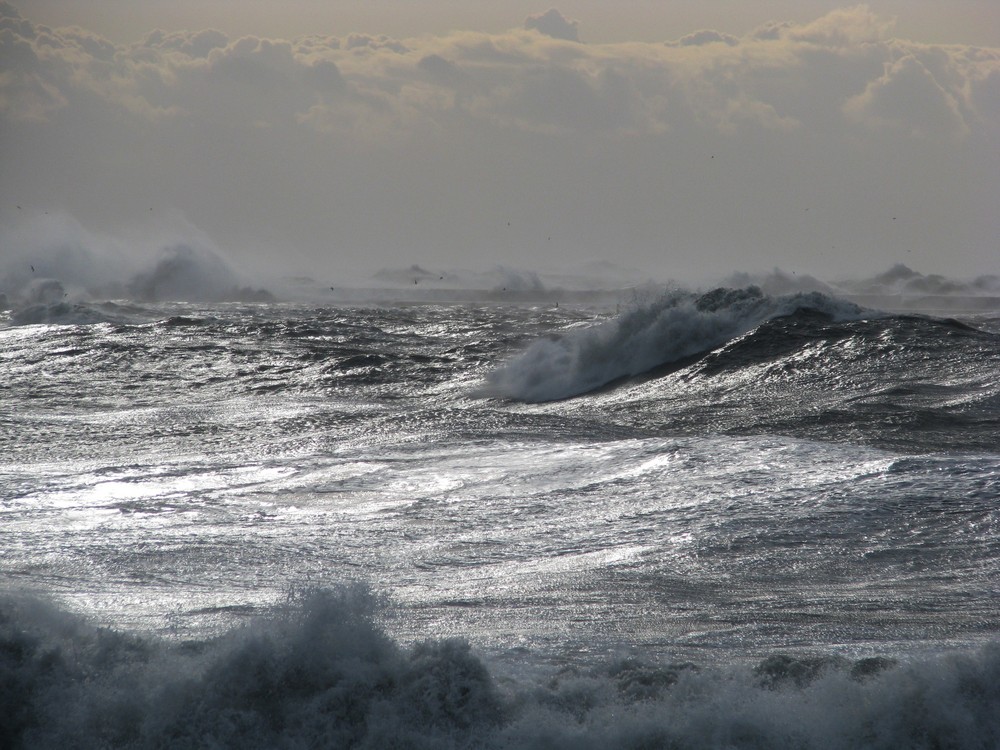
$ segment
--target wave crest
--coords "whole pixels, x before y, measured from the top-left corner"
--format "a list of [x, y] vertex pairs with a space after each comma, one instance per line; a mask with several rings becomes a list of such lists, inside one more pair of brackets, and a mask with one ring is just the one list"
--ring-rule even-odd
[[812, 310], [840, 320], [862, 317], [865, 311], [856, 305], [816, 292], [770, 297], [754, 286], [741, 289], [720, 288], [701, 294], [676, 291], [666, 292], [650, 303], [635, 305], [617, 317], [594, 326], [536, 340], [526, 350], [489, 374], [479, 394], [529, 402], [554, 401], [589, 392], [623, 378], [635, 376], [662, 366], [710, 351], [768, 320], [804, 309]]
[[400, 647], [378, 624], [386, 602], [359, 584], [307, 592], [273, 614], [213, 640], [178, 644], [97, 628], [42, 601], [8, 596], [0, 597], [0, 746], [10, 748], [115, 747], [142, 748], [404, 747], [421, 748], [783, 748], [996, 747], [1000, 734], [1000, 646], [989, 643], [976, 650], [910, 660], [774, 656], [757, 666], [698, 667], [691, 664], [655, 664], [632, 657], [599, 664], [525, 664], [495, 680], [495, 665], [474, 654], [465, 640], [452, 638]]

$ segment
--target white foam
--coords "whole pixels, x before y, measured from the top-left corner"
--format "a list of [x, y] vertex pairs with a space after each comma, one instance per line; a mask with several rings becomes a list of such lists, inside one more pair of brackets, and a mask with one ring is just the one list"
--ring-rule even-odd
[[861, 308], [815, 292], [770, 298], [751, 286], [743, 290], [716, 290], [704, 295], [681, 292], [668, 292], [651, 302], [634, 306], [615, 318], [595, 326], [549, 336], [535, 341], [523, 352], [489, 374], [478, 394], [531, 402], [558, 400], [588, 392], [621, 378], [638, 375], [660, 366], [711, 350], [773, 318], [790, 314], [800, 308], [815, 309], [839, 319], [860, 316]]
[[174, 226], [152, 233], [139, 243], [89, 232], [71, 216], [57, 212], [50, 215], [38, 216], [10, 230], [0, 229], [0, 243], [6, 251], [0, 259], [0, 294], [13, 309], [64, 302], [127, 298], [139, 301], [183, 301], [268, 300], [271, 295], [247, 287], [247, 281], [226, 259], [223, 253], [202, 233], [179, 219]]
[[1000, 735], [1000, 644], [910, 660], [775, 656], [757, 664], [710, 667], [644, 661], [636, 657], [548, 666], [525, 655], [502, 663], [477, 654], [464, 639], [429, 640], [402, 648], [377, 624], [388, 612], [385, 601], [359, 585], [292, 596], [287, 606], [213, 641], [178, 644], [96, 628], [46, 603], [23, 597], [0, 596], [0, 746], [15, 748], [109, 747], [598, 748], [795, 748], [822, 750], [910, 747], [996, 748]]

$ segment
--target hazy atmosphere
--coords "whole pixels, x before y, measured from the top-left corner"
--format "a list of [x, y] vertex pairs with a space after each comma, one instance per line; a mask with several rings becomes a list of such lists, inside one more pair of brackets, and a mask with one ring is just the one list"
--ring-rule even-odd
[[39, 1], [0, 6], [0, 273], [72, 257], [81, 276], [141, 271], [148, 259], [177, 243], [225, 258], [250, 281], [305, 274], [329, 285], [362, 281], [382, 269], [518, 269], [570, 271], [603, 260], [655, 279], [704, 280], [775, 268], [826, 279], [871, 276], [902, 262], [919, 273], [965, 278], [996, 272], [1000, 231], [1000, 16], [993, 2], [894, 2], [842, 7], [826, 2], [564, 2], [558, 10], [522, 2], [312, 3], [146, 3]]
[[874, 0], [865, 6], [813, 0], [408, 0], [0, 0], [0, 748], [459, 750], [858, 750], [1000, 747], [1000, 0]]

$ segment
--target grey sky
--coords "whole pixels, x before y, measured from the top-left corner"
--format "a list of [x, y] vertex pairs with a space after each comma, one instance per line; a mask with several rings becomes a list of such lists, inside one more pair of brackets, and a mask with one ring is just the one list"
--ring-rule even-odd
[[[551, 7], [536, 0], [337, 0], [282, 0], [108, 0], [24, 0], [17, 6], [35, 21], [52, 26], [79, 25], [119, 43], [135, 42], [155, 27], [173, 30], [217, 28], [233, 36], [250, 35], [287, 39], [320, 31], [337, 34], [347, 31], [377, 32], [399, 37], [442, 34], [455, 29], [471, 29], [498, 34]], [[836, 9], [857, 4], [835, 0], [594, 0], [564, 0], [555, 5], [566, 17], [580, 20], [585, 41], [601, 43], [631, 41], [658, 42], [683, 36], [695, 29], [710, 28], [737, 35], [773, 19], [805, 24]], [[873, 0], [865, 5], [880, 16], [896, 19], [895, 32], [902, 37], [933, 43], [957, 43], [1000, 47], [1000, 13], [994, 0]]]
[[77, 2], [37, 0], [3, 8], [0, 36], [0, 229], [5, 246], [47, 233], [75, 233], [126, 254], [174, 234], [196, 236], [236, 262], [273, 273], [355, 277], [393, 266], [567, 268], [600, 258], [647, 270], [655, 277], [696, 278], [777, 267], [829, 277], [860, 276], [903, 262], [926, 273], [969, 275], [1000, 272], [1000, 52], [994, 3], [968, 2], [933, 26], [940, 3], [877, 3], [839, 8], [834, 3], [628, 2], [562, 4], [559, 11], [521, 2], [332, 3], [318, 16], [317, 3], [233, 2]]

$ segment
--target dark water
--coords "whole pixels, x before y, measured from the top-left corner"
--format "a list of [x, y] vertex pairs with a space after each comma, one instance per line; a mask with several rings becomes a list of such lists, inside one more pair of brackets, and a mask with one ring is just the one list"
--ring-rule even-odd
[[818, 294], [770, 297], [751, 289], [653, 295], [618, 311], [581, 307], [443, 305], [320, 307], [306, 305], [48, 304], [15, 311], [0, 333], [0, 743], [14, 747], [337, 747], [990, 748], [1000, 746], [1000, 541], [997, 504], [1000, 497], [1000, 319], [988, 313], [953, 318], [882, 313]]

